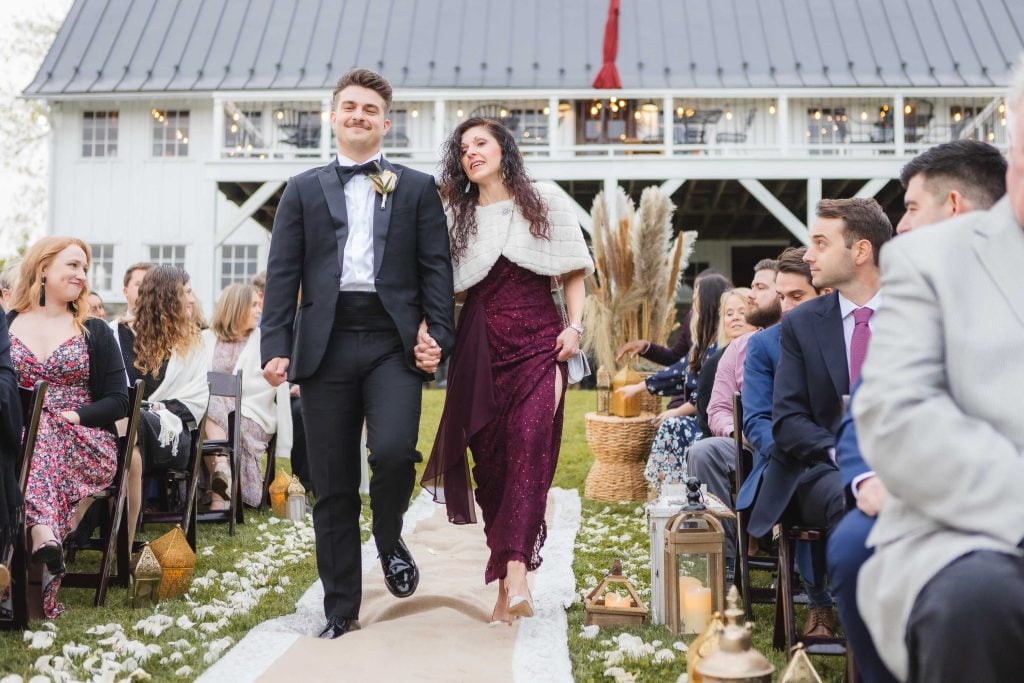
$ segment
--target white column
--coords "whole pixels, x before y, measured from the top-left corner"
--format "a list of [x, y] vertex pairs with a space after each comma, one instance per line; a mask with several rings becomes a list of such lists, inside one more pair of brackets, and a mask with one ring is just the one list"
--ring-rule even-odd
[[559, 118], [558, 105], [559, 107], [559, 98], [555, 96], [549, 98], [548, 103], [548, 113], [547, 117], [548, 121], [549, 152], [549, 156], [553, 158], [559, 155], [558, 147], [559, 147], [558, 140], [559, 132], [558, 128]]
[[780, 155], [784, 157], [789, 155], [789, 139], [790, 125], [788, 109], [788, 95], [780, 95], [777, 99], [776, 111], [777, 121], [777, 142], [780, 153]]
[[224, 102], [222, 98], [214, 97], [213, 104], [213, 119], [212, 123], [213, 139], [213, 146], [211, 158], [217, 160], [221, 158], [224, 145]]
[[[614, 207], [611, 202], [615, 201], [618, 195], [617, 191], [618, 187], [618, 179], [614, 177], [606, 177], [604, 180], [604, 195], [609, 207]], [[610, 224], [617, 225], [617, 210], [611, 208], [608, 219]]]
[[905, 102], [902, 94], [898, 94], [894, 96], [893, 105], [893, 131], [896, 157], [901, 157], [906, 154], [905, 145], [905, 130], [904, 111]]
[[432, 150], [440, 150], [447, 134], [446, 127], [445, 113], [446, 111], [445, 100], [441, 99], [434, 100], [434, 129]]
[[818, 202], [822, 199], [822, 179], [817, 177], [815, 178], [808, 178], [807, 183], [807, 217], [806, 224], [808, 227], [812, 226], [816, 219], [816, 210]]
[[669, 157], [673, 155], [674, 133], [674, 109], [673, 111], [674, 99], [672, 96], [666, 96], [663, 100], [662, 108], [663, 120], [663, 131], [664, 149], [665, 156]]
[[331, 148], [331, 131], [329, 114], [332, 110], [332, 102], [331, 98], [326, 98], [321, 101], [321, 118], [320, 149], [321, 157], [326, 160], [334, 154]]

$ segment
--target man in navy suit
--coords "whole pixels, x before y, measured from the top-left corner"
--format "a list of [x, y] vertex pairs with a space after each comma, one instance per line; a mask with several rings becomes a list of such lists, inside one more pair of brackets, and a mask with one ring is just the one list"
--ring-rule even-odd
[[[749, 528], [753, 535], [763, 535], [785, 515], [789, 522], [821, 527], [827, 532], [839, 522], [845, 509], [840, 476], [834, 459], [835, 434], [843, 413], [843, 397], [849, 394], [851, 383], [857, 379], [870, 336], [870, 317], [881, 304], [878, 252], [892, 234], [892, 224], [874, 199], [823, 199], [817, 206], [817, 219], [810, 231], [810, 244], [804, 258], [811, 270], [813, 284], [819, 288], [831, 287], [835, 290], [784, 317], [780, 327], [780, 356], [774, 384], [773, 415], [774, 452], [765, 469], [760, 490], [752, 510]], [[819, 580], [809, 589], [811, 607], [804, 635], [821, 636], [833, 634], [836, 626], [830, 598]], [[820, 580], [825, 566], [814, 574]]]
[[[836, 437], [836, 451], [848, 512], [830, 535], [827, 556], [828, 570], [844, 630], [854, 652], [862, 676], [868, 683], [896, 681], [882, 662], [865, 627], [856, 604], [857, 576], [859, 569], [873, 552], [866, 545], [866, 540], [888, 495], [885, 486], [864, 461], [860, 451], [851, 413], [847, 411]], [[959, 140], [934, 147], [911, 160], [901, 171], [901, 182], [905, 189], [905, 213], [897, 228], [898, 233], [910, 231], [971, 211], [988, 209], [1005, 194], [1006, 160], [996, 148], [980, 141]]]

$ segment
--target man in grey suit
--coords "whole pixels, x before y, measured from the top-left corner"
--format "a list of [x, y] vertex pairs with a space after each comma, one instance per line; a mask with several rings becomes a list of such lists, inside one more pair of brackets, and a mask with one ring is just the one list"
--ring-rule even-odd
[[885, 305], [880, 308], [854, 411], [863, 455], [890, 492], [868, 541], [876, 551], [861, 569], [857, 603], [883, 660], [899, 679], [913, 681], [1006, 681], [1019, 679], [1024, 667], [1024, 511], [1019, 492], [1024, 476], [1024, 425], [1018, 403], [1024, 381], [1024, 299], [1024, 60], [1014, 75], [1009, 99], [1011, 140], [1007, 178], [1007, 196], [987, 211], [977, 211], [907, 235], [886, 247], [881, 258]]

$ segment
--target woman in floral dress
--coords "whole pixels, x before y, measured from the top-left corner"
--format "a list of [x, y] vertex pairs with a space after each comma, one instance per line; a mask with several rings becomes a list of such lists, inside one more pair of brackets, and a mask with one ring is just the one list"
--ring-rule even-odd
[[[111, 330], [102, 320], [89, 318], [87, 275], [92, 256], [88, 245], [76, 238], [46, 237], [35, 243], [24, 259], [8, 319], [11, 341], [11, 358], [21, 387], [31, 387], [41, 379], [48, 383], [29, 474], [24, 503], [34, 577], [39, 578], [41, 565], [42, 611], [48, 619], [60, 615], [64, 608], [56, 599], [61, 577], [65, 572], [61, 542], [78, 525], [85, 508], [79, 503], [110, 485], [117, 466], [117, 441], [114, 423], [127, 414], [128, 404], [123, 365]], [[34, 613], [37, 604], [33, 599], [29, 607]]]
[[[288, 458], [292, 442], [292, 428], [290, 398], [287, 382], [274, 389], [262, 376], [260, 360], [260, 334], [259, 330], [260, 302], [256, 288], [247, 284], [232, 284], [223, 291], [214, 311], [211, 327], [202, 334], [209, 370], [233, 374], [241, 370], [243, 379], [240, 462], [242, 502], [254, 508], [262, 501], [264, 476], [259, 458], [267, 449], [272, 437], [276, 434], [275, 452], [278, 457]], [[230, 471], [225, 456], [210, 459], [212, 491], [211, 509], [224, 509], [229, 506], [230, 490]], [[233, 399], [213, 397], [210, 402], [206, 427], [206, 437], [218, 440], [226, 438], [228, 426], [228, 413], [234, 409]]]

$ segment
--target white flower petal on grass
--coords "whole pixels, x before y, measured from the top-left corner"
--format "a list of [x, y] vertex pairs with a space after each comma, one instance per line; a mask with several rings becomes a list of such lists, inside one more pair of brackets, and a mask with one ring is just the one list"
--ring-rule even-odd
[[188, 630], [192, 628], [195, 624], [195, 622], [192, 622], [186, 615], [182, 615], [175, 621], [175, 625], [180, 628], [184, 630]]
[[85, 632], [89, 635], [105, 635], [114, 633], [122, 630], [122, 625], [114, 623], [109, 623], [104, 625], [97, 625], [90, 628]]
[[270, 517], [268, 520], [268, 524], [273, 525], [279, 524], [281, 522], [280, 518], [274, 517]]
[[187, 666], [183, 666], [175, 671], [174, 675], [179, 677], [186, 678], [191, 677], [193, 673], [192, 667]]
[[594, 625], [584, 626], [581, 630], [581, 638], [588, 640], [594, 640], [598, 634], [600, 629], [599, 625]]
[[201, 555], [207, 557], [214, 555], [214, 548], [211, 546], [206, 546], [201, 550]]
[[42, 624], [42, 628], [54, 632], [58, 631], [56, 624], [51, 621], [47, 621]]
[[286, 586], [290, 585], [291, 581], [290, 577], [286, 575], [282, 575], [279, 579], [279, 581], [280, 585], [285, 586]]
[[671, 650], [664, 648], [657, 651], [654, 655], [653, 659], [655, 663], [671, 662], [675, 660], [675, 655]]
[[133, 657], [129, 657], [120, 663], [120, 670], [126, 673], [130, 673], [134, 671], [139, 668], [139, 662]]
[[625, 660], [625, 654], [619, 650], [614, 650], [604, 654], [604, 661], [606, 666], [612, 666], [622, 664]]
[[285, 593], [285, 589], [281, 586], [275, 586], [273, 590], [274, 590], [274, 592], [278, 594], [282, 594]]
[[688, 683], [688, 674], [686, 673], [682, 673], [676, 681], [676, 683]]
[[35, 631], [37, 632], [26, 631], [24, 637], [25, 641], [29, 641], [28, 649], [47, 649], [51, 647], [55, 639], [56, 635], [53, 631]]
[[682, 652], [688, 652], [688, 647], [686, 643], [682, 641], [676, 641], [672, 646], [675, 650]]
[[173, 625], [174, 621], [170, 616], [159, 614], [154, 614], [149, 617], [138, 621], [134, 626], [134, 630], [141, 631], [145, 634], [150, 636], [157, 637]]
[[29, 683], [52, 683], [52, 679], [46, 676], [36, 675], [29, 679]]
[[14, 674], [9, 674], [0, 678], [0, 683], [24, 683], [24, 679], [20, 675]]
[[64, 656], [72, 659], [80, 657], [90, 652], [91, 648], [86, 645], [78, 645], [72, 641], [64, 645], [62, 649]]

